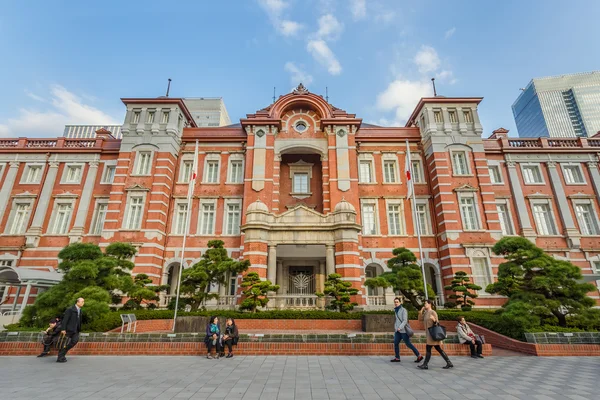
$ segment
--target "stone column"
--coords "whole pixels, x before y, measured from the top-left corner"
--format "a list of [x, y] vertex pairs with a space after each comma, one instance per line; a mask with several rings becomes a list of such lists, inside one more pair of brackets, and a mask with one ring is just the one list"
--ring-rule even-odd
[[89, 163], [89, 167], [79, 203], [79, 205], [75, 219], [74, 225], [70, 233], [70, 243], [79, 242], [84, 233], [84, 229], [88, 213], [98, 170], [99, 162], [95, 160]]
[[516, 168], [517, 167], [515, 162], [508, 161], [507, 163], [511, 188], [516, 207], [516, 211], [521, 229], [521, 235], [535, 243], [536, 234], [532, 228], [526, 203]]
[[277, 274], [276, 249], [276, 245], [269, 245], [268, 252], [267, 278], [272, 283], [274, 284], [276, 282]]
[[556, 201], [557, 201], [560, 217], [563, 223], [564, 230], [563, 234], [567, 237], [570, 247], [575, 248], [580, 248], [580, 235], [575, 225], [565, 192], [556, 167], [556, 162], [547, 162], [550, 179], [555, 197]]
[[320, 260], [319, 263], [319, 270], [317, 276], [317, 291], [319, 292], [323, 292], [324, 288], [324, 284], [326, 279], [325, 275], [326, 269], [324, 260]]
[[32, 284], [30, 283], [28, 283], [26, 287], [26, 289], [23, 300], [21, 304], [20, 312], [24, 311], [23, 310], [27, 305], [30, 293], [31, 293]]
[[9, 169], [7, 173], [6, 178], [0, 190], [0, 221], [2, 221], [6, 209], [8, 204], [15, 180], [16, 176], [19, 166], [19, 162], [15, 161], [11, 161], [9, 164]]
[[594, 188], [597, 197], [600, 198], [600, 172], [598, 166], [598, 162], [587, 162], [587, 165], [590, 173], [592, 184]]
[[277, 262], [276, 275], [276, 284], [280, 286], [279, 293], [283, 293], [283, 263], [280, 261]]
[[336, 272], [335, 267], [335, 246], [333, 245], [327, 245], [326, 248], [326, 275], [328, 276]]
[[21, 291], [21, 286], [17, 286], [17, 291], [15, 295], [15, 299], [14, 300], [11, 311], [14, 312], [16, 309], [18, 301]]
[[31, 225], [26, 234], [26, 247], [37, 247], [42, 231], [43, 224], [52, 195], [52, 191], [54, 186], [57, 175], [59, 164], [58, 162], [49, 162], [49, 169], [44, 182], [41, 193], [40, 193], [33, 220]]

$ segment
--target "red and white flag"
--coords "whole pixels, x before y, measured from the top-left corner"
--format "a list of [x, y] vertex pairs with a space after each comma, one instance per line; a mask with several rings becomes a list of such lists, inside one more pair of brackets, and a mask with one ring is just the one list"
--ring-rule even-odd
[[408, 141], [406, 141], [406, 149], [405, 166], [405, 170], [407, 186], [407, 199], [411, 198], [413, 194], [413, 185], [411, 169], [411, 165], [410, 150]]
[[198, 147], [199, 145], [197, 140], [196, 142], [193, 163], [192, 171], [189, 182], [188, 191], [188, 203], [189, 203], [193, 194], [194, 188], [196, 183], [198, 171]]

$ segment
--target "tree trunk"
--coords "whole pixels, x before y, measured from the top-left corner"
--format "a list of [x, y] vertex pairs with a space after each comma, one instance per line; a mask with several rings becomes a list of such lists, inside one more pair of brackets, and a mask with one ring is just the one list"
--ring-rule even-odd
[[568, 326], [567, 325], [566, 319], [566, 315], [561, 313], [558, 311], [554, 310], [553, 312], [552, 310], [553, 315], [557, 317], [559, 324], [559, 326], [564, 327]]

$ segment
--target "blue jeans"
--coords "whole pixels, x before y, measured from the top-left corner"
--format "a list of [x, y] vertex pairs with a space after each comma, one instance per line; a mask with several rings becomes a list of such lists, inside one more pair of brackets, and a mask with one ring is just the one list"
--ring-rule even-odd
[[415, 356], [419, 357], [420, 355], [419, 351], [416, 348], [411, 342], [410, 338], [407, 333], [403, 333], [396, 331], [394, 337], [394, 345], [395, 357], [399, 359], [400, 358], [400, 354], [399, 347], [400, 341], [404, 341], [404, 342], [409, 349], [412, 350], [415, 355]]

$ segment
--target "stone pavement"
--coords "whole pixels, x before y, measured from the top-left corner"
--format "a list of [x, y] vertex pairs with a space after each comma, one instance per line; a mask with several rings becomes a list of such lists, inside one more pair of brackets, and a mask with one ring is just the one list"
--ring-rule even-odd
[[387, 357], [343, 357], [241, 356], [230, 359], [210, 360], [200, 357], [166, 357], [138, 356], [109, 357], [91, 356], [71, 356], [67, 364], [55, 364], [55, 357], [40, 359], [33, 357], [0, 357], [0, 399], [153, 399], [245, 399], [250, 400], [291, 399], [461, 399], [597, 399], [600, 374], [600, 357], [490, 357], [479, 361], [464, 357], [453, 357], [455, 369], [442, 371], [443, 359], [433, 356], [429, 371], [417, 370], [412, 358], [404, 358], [402, 363], [392, 364]]

